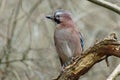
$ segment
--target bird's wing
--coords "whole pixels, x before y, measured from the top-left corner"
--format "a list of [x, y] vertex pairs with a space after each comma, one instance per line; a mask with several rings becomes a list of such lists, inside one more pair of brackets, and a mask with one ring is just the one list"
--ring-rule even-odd
[[84, 40], [82, 35], [79, 31], [80, 37], [80, 41], [82, 49], [83, 51], [84, 49]]

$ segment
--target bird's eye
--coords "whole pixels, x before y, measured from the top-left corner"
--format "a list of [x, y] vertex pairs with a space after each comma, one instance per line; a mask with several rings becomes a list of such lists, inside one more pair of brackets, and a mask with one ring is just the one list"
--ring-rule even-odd
[[57, 17], [60, 17], [60, 15], [57, 15]]
[[60, 17], [60, 15], [56, 15], [56, 18], [59, 19]]

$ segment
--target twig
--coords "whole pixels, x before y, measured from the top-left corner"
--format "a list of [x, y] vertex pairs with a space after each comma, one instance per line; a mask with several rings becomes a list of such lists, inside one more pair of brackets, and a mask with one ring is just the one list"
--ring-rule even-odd
[[115, 4], [113, 4], [107, 1], [103, 0], [87, 0], [89, 1], [96, 4], [106, 8], [113, 11], [114, 12], [115, 12], [120, 15], [120, 7]]
[[118, 75], [120, 74], [120, 63], [114, 70], [111, 74], [107, 79], [108, 80], [114, 80], [117, 76]]
[[[21, 32], [24, 28], [23, 28], [27, 22], [31, 17], [32, 14], [36, 9], [42, 1], [43, 0], [38, 0], [32, 7], [28, 13], [29, 13], [25, 19], [24, 22], [19, 30], [18, 29], [18, 34], [15, 35], [18, 36], [19, 36]], [[17, 39], [16, 41], [18, 41]]]
[[13, 73], [17, 80], [21, 80], [19, 75], [18, 74], [16, 70], [12, 70]]

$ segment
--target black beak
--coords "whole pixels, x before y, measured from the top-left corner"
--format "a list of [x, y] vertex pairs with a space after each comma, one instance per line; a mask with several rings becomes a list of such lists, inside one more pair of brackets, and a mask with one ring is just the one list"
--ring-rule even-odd
[[59, 19], [58, 21], [54, 16], [48, 15], [47, 14], [46, 18], [51, 20], [57, 23], [57, 24], [61, 23]]
[[47, 15], [46, 18], [53, 20], [54, 20], [54, 17], [50, 15]]

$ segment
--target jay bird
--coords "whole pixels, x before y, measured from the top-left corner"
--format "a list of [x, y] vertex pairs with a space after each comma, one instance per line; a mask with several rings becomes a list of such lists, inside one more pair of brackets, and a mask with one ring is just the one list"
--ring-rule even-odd
[[53, 15], [49, 15], [45, 17], [53, 21], [57, 24], [56, 27], [54, 34], [54, 41], [57, 52], [61, 63], [62, 68], [65, 69], [65, 67], [66, 67], [72, 63], [74, 61], [71, 59], [75, 59], [79, 57], [80, 57], [83, 50], [84, 45], [83, 38], [81, 34], [76, 27], [76, 26], [73, 20], [72, 21], [71, 13], [67, 11], [63, 10], [56, 10]]

